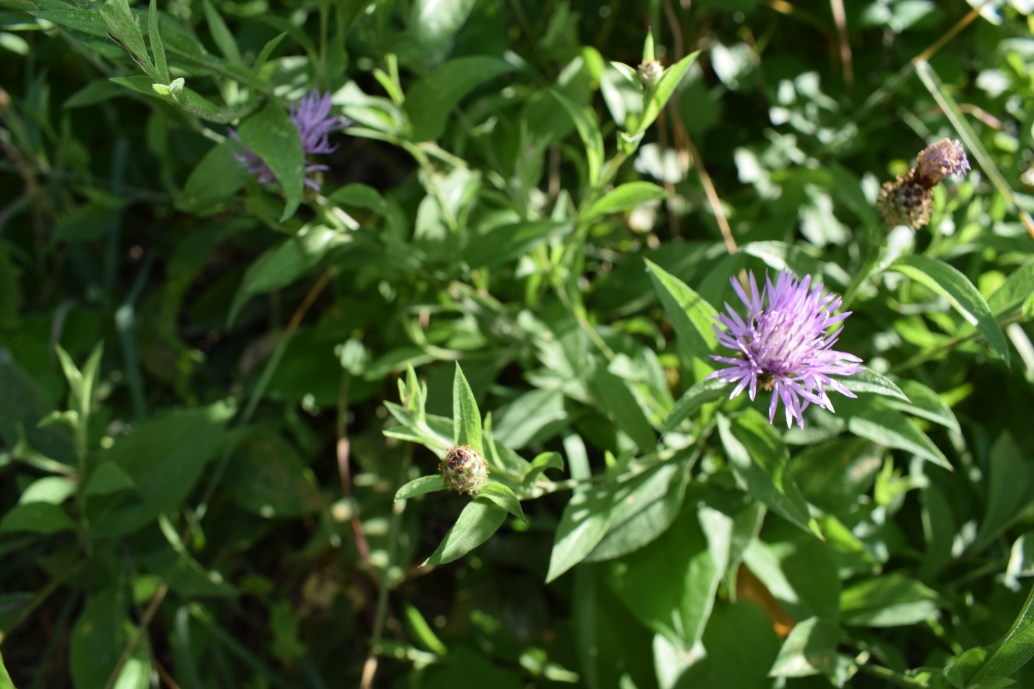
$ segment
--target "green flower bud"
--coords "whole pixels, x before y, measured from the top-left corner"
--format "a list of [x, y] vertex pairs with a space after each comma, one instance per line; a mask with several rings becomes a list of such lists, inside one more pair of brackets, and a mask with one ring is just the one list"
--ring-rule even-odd
[[645, 86], [650, 87], [657, 83], [663, 74], [664, 70], [661, 64], [656, 60], [646, 60], [638, 66], [637, 71], [639, 77]]
[[450, 449], [440, 461], [439, 471], [447, 488], [460, 493], [475, 494], [484, 486], [488, 478], [488, 468], [486, 460], [475, 450], [466, 445], [461, 445]]

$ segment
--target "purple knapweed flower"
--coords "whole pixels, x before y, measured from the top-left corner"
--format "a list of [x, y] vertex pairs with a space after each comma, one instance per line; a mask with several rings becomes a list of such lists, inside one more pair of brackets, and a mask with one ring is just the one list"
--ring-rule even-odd
[[[306, 157], [304, 182], [307, 187], [319, 192], [320, 186], [316, 181], [314, 173], [329, 169], [328, 166], [311, 162], [307, 156], [328, 154], [337, 149], [328, 142], [330, 133], [346, 127], [349, 123], [336, 116], [330, 116], [332, 104], [330, 93], [320, 95], [319, 91], [314, 89], [305, 96], [290, 105], [290, 117], [299, 135], [303, 151]], [[276, 181], [275, 175], [265, 162], [256, 153], [245, 147], [241, 153], [234, 153], [235, 158], [252, 174], [257, 176], [260, 183], [271, 183]], [[231, 129], [229, 135], [236, 140], [240, 140], [236, 131]]]
[[747, 389], [751, 400], [755, 399], [758, 387], [773, 391], [768, 417], [773, 424], [779, 400], [783, 402], [788, 427], [792, 426], [794, 418], [803, 429], [802, 413], [811, 402], [833, 412], [827, 388], [852, 398], [857, 396], [829, 376], [849, 376], [862, 370], [859, 357], [832, 349], [842, 329], [841, 324], [831, 334], [828, 329], [842, 323], [851, 312], [834, 314], [843, 301], [834, 294], [824, 294], [821, 283], [812, 287], [810, 275], [801, 280], [788, 271], [781, 271], [774, 285], [767, 276], [764, 289], [760, 294], [753, 273], [749, 273], [750, 295], [733, 277], [732, 286], [748, 311], [745, 320], [726, 302], [727, 313], [719, 314], [717, 321], [726, 328], [714, 327], [719, 343], [737, 353], [737, 357], [711, 356], [716, 360], [731, 366], [711, 373], [708, 377], [736, 384], [729, 399]]

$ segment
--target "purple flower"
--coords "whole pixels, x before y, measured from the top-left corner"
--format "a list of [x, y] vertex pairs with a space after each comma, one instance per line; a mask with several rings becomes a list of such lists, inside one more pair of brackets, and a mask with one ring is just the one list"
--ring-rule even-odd
[[749, 273], [750, 295], [733, 277], [732, 286], [748, 311], [745, 320], [726, 302], [726, 313], [718, 315], [718, 321], [726, 330], [713, 326], [720, 344], [736, 352], [736, 357], [711, 356], [716, 360], [731, 365], [707, 376], [736, 384], [729, 399], [747, 389], [751, 400], [755, 399], [758, 387], [773, 391], [768, 417], [773, 424], [779, 400], [783, 402], [788, 428], [796, 420], [803, 429], [802, 413], [811, 402], [833, 412], [827, 388], [852, 398], [857, 397], [830, 375], [849, 376], [862, 370], [859, 357], [832, 349], [842, 329], [842, 324], [830, 334], [829, 329], [845, 320], [850, 312], [833, 315], [842, 303], [840, 298], [832, 294], [823, 295], [821, 283], [811, 287], [811, 276], [800, 280], [789, 271], [781, 271], [774, 285], [767, 276], [763, 292], [759, 294], [754, 274]]
[[[305, 156], [329, 154], [335, 150], [337, 146], [330, 146], [329, 139], [330, 133], [346, 127], [349, 123], [336, 116], [329, 116], [332, 106], [330, 93], [321, 95], [315, 88], [301, 99], [290, 105], [290, 117], [298, 133]], [[271, 183], [276, 181], [275, 175], [265, 162], [256, 153], [245, 147], [242, 152], [233, 156], [252, 174], [257, 176], [260, 183]], [[321, 186], [315, 181], [315, 172], [327, 170], [328, 166], [310, 162], [307, 157], [305, 164], [305, 185], [318, 192]], [[229, 135], [235, 140], [240, 140], [236, 131], [231, 129]]]

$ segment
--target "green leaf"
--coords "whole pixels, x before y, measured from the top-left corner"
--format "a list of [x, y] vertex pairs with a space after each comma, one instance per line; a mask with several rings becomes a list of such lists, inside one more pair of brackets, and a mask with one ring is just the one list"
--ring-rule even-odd
[[507, 512], [492, 502], [481, 498], [477, 498], [467, 504], [453, 526], [435, 551], [423, 564], [428, 565], [444, 564], [456, 560], [485, 542], [504, 522]]
[[992, 646], [971, 648], [959, 656], [945, 671], [945, 676], [957, 687], [968, 689], [979, 689], [1002, 686], [1000, 680], [1010, 677], [1034, 657], [1034, 589], [1033, 587], [1023, 607], [1006, 634]]
[[698, 411], [703, 405], [721, 399], [729, 389], [729, 383], [716, 379], [704, 379], [691, 386], [679, 399], [667, 417], [661, 434], [669, 433], [684, 421]]
[[0, 689], [16, 689], [14, 684], [4, 664], [2, 654], [0, 654]]
[[227, 140], [208, 151], [191, 172], [176, 202], [178, 208], [186, 212], [201, 213], [215, 208], [219, 203], [235, 194], [248, 180], [249, 174], [244, 166], [233, 156], [236, 146], [235, 142]]
[[161, 81], [161, 76], [150, 60], [141, 29], [130, 9], [127, 0], [115, 0], [113, 3], [100, 8], [100, 14], [104, 21], [110, 36], [124, 48], [152, 81]]
[[906, 403], [910, 402], [908, 397], [897, 384], [888, 377], [866, 368], [851, 376], [839, 379], [845, 388], [857, 394], [874, 394], [898, 399]]
[[0, 349], [0, 438], [11, 448], [25, 443], [33, 450], [47, 459], [47, 463], [53, 465], [48, 471], [57, 471], [75, 464], [76, 453], [72, 437], [62, 425], [49, 425], [42, 428], [38, 427], [39, 422], [51, 414], [54, 410], [45, 393], [33, 379], [13, 363], [6, 350]]
[[648, 259], [645, 259], [653, 285], [679, 339], [679, 343], [689, 358], [698, 360], [710, 367], [708, 356], [716, 347], [716, 338], [713, 327], [718, 314], [714, 307], [679, 279]]
[[495, 267], [515, 260], [528, 253], [533, 249], [555, 239], [559, 239], [569, 235], [573, 228], [570, 222], [548, 221], [527, 221], [496, 227], [484, 234], [473, 236], [463, 251], [463, 259], [473, 268]]
[[612, 506], [608, 514], [607, 530], [605, 535], [584, 560], [592, 562], [613, 559], [635, 551], [648, 545], [663, 534], [675, 520], [681, 509], [689, 480], [689, 462], [682, 458], [656, 465], [628, 480], [619, 483], [608, 498]]
[[993, 314], [999, 317], [1006, 315], [1018, 307], [1034, 293], [1034, 258], [1009, 275], [1004, 282], [988, 300], [988, 304]]
[[394, 501], [409, 499], [421, 495], [445, 490], [445, 485], [441, 476], [435, 475], [423, 476], [408, 482], [398, 489], [394, 497]]
[[667, 197], [667, 192], [661, 187], [649, 182], [639, 181], [623, 184], [611, 190], [593, 204], [582, 216], [581, 221], [587, 222], [601, 215], [628, 210], [648, 201], [663, 199]]
[[559, 452], [543, 452], [537, 456], [531, 461], [531, 466], [526, 474], [522, 479], [522, 483], [526, 486], [533, 484], [546, 470], [551, 469], [563, 470], [564, 466], [564, 462]]
[[399, 46], [399, 52], [417, 55], [422, 63], [435, 63], [442, 59], [450, 50], [456, 36], [467, 20], [477, 0], [416, 0], [412, 3], [406, 32], [402, 36], [404, 44]]
[[157, 0], [151, 0], [149, 8], [148, 19], [148, 34], [157, 74], [162, 83], [167, 84], [171, 81], [165, 50], [164, 44], [161, 38], [159, 27], [160, 16], [157, 7]]
[[907, 404], [892, 400], [889, 405], [894, 408], [938, 424], [954, 431], [961, 433], [961, 428], [957, 418], [942, 397], [928, 387], [916, 381], [907, 379], [902, 382], [902, 391], [906, 393], [909, 400]]
[[611, 502], [609, 498], [609, 492], [606, 486], [597, 486], [576, 491], [565, 507], [555, 533], [546, 580], [547, 585], [584, 559], [604, 537], [609, 523]]
[[842, 620], [845, 625], [873, 627], [890, 627], [917, 624], [933, 617], [937, 614], [939, 596], [936, 592], [917, 580], [892, 572], [853, 584], [842, 592], [840, 602]]
[[812, 617], [795, 625], [786, 639], [769, 673], [772, 677], [800, 677], [820, 674], [833, 675], [840, 658], [835, 649], [842, 634], [838, 626], [830, 621]]
[[885, 451], [870, 441], [862, 438], [842, 437], [821, 443], [811, 444], [793, 458], [793, 474], [806, 500], [828, 514], [843, 515], [856, 510], [860, 497], [870, 491], [883, 462]]
[[493, 502], [516, 518], [526, 522], [528, 521], [524, 514], [518, 498], [514, 492], [508, 487], [498, 482], [490, 481], [478, 491], [478, 497], [483, 497]]
[[550, 90], [551, 94], [562, 106], [573, 122], [585, 147], [588, 170], [588, 183], [590, 187], [599, 186], [604, 156], [604, 147], [603, 140], [592, 109], [588, 106], [581, 105], [556, 90]]
[[388, 215], [389, 211], [388, 203], [377, 189], [364, 184], [358, 183], [351, 183], [336, 190], [328, 198], [328, 202], [352, 208], [362, 208], [370, 210], [382, 216]]
[[[105, 687], [129, 642], [133, 629], [129, 622], [125, 603], [112, 587], [90, 595], [76, 622], [71, 635], [69, 659], [72, 678], [76, 689], [94, 689]], [[147, 689], [150, 685], [150, 659], [147, 654], [148, 644], [137, 644], [133, 653], [122, 666], [112, 685], [120, 689]]]
[[987, 471], [989, 475], [987, 482], [986, 509], [975, 540], [971, 547], [975, 552], [990, 544], [1007, 526], [1015, 521], [1033, 499], [1031, 491], [1034, 486], [1034, 472], [1025, 453], [1018, 445], [1010, 433], [1004, 432], [996, 440], [990, 451], [990, 466]]
[[71, 478], [64, 476], [45, 476], [34, 481], [24, 488], [18, 500], [19, 505], [35, 502], [41, 502], [59, 505], [76, 493], [78, 483]]
[[279, 182], [286, 197], [285, 209], [279, 221], [283, 222], [292, 216], [299, 205], [304, 185], [304, 155], [299, 134], [288, 114], [275, 100], [271, 100], [263, 109], [244, 120], [237, 132], [241, 142], [265, 162]]
[[618, 428], [629, 436], [643, 452], [653, 452], [656, 448], [656, 433], [650, 424], [644, 412], [629, 387], [628, 382], [599, 365], [595, 370], [588, 382], [595, 406], [605, 412]]
[[424, 141], [438, 138], [444, 132], [447, 120], [460, 101], [477, 87], [499, 75], [513, 71], [513, 67], [499, 58], [484, 56], [468, 56], [446, 62], [412, 86], [407, 95], [405, 106], [411, 125], [411, 136], [414, 141]]
[[84, 496], [95, 496], [108, 495], [134, 489], [135, 485], [131, 476], [117, 464], [113, 462], [108, 461], [99, 463], [91, 473], [84, 489]]
[[17, 505], [5, 514], [0, 523], [0, 532], [27, 532], [45, 534], [51, 534], [63, 531], [76, 531], [76, 525], [59, 505], [43, 502], [31, 502]]
[[241, 508], [268, 518], [296, 518], [319, 511], [325, 504], [312, 471], [303, 461], [293, 446], [272, 430], [258, 428], [252, 432], [236, 446], [227, 468], [228, 475], [236, 477], [224, 489]]
[[243, 66], [243, 62], [235, 39], [223, 20], [209, 0], [205, 0], [203, 4], [204, 13], [209, 30], [216, 45], [229, 62], [239, 66]]
[[738, 483], [753, 497], [763, 502], [792, 523], [806, 531], [811, 529], [811, 520], [807, 506], [789, 470], [789, 454], [781, 438], [766, 418], [755, 410], [748, 408], [732, 422], [724, 416], [718, 416], [719, 433], [731, 467]]
[[918, 255], [901, 257], [889, 267], [905, 275], [922, 284], [946, 299], [965, 321], [976, 328], [988, 341], [995, 352], [1005, 361], [1009, 362], [1009, 348], [1003, 332], [994, 317], [989, 306], [977, 289], [964, 274], [952, 266], [941, 261]]
[[686, 72], [693, 63], [698, 55], [698, 51], [686, 56], [666, 69], [654, 87], [646, 92], [643, 116], [634, 134], [642, 134], [651, 126], [665, 106], [677, 87]]
[[98, 463], [114, 462], [133, 480], [137, 491], [117, 497], [114, 505], [103, 501], [91, 509], [90, 530], [98, 537], [120, 537], [140, 529], [161, 515], [180, 506], [201, 475], [206, 465], [215, 455], [223, 438], [224, 426], [233, 411], [225, 404], [215, 404], [204, 408], [172, 412], [162, 417], [141, 423], [129, 434], [117, 440], [113, 446], [99, 454]]
[[482, 422], [476, 401], [460, 366], [457, 361], [454, 375], [453, 394], [453, 437], [456, 445], [467, 445], [483, 455], [483, 449], [481, 428]]
[[869, 400], [864, 400], [859, 403], [848, 400], [842, 403], [843, 410], [852, 409], [847, 416], [847, 427], [850, 432], [860, 437], [869, 439], [885, 447], [895, 448], [907, 451], [950, 471], [954, 471], [951, 464], [941, 451], [913, 421], [900, 412]]
[[262, 254], [248, 269], [234, 297], [228, 316], [228, 324], [232, 324], [241, 309], [252, 297], [288, 286], [322, 261], [329, 251], [342, 242], [347, 241], [346, 237], [326, 227], [306, 225], [295, 236], [287, 239]]

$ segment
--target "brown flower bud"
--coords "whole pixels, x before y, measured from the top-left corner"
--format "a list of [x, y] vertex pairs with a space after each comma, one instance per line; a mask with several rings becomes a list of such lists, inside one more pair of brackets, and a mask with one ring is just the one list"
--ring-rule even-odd
[[485, 484], [488, 478], [488, 468], [486, 460], [475, 450], [466, 445], [461, 445], [450, 449], [440, 461], [439, 472], [447, 488], [454, 491], [472, 495], [478, 492]]

